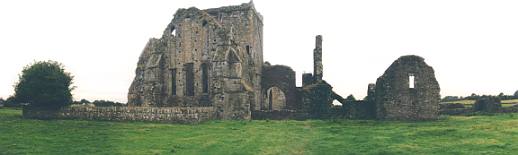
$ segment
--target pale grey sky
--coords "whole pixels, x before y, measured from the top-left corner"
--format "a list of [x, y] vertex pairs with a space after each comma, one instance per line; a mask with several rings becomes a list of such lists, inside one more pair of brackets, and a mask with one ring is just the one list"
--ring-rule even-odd
[[[352, 94], [359, 98], [365, 96], [368, 83], [374, 83], [390, 64], [401, 55], [414, 54], [424, 57], [426, 62], [433, 67], [440, 85], [442, 95], [497, 94], [501, 92], [511, 94], [518, 89], [518, 2], [510, 0], [443, 0], [425, 1], [411, 0], [311, 1], [289, 0], [278, 1], [264, 0], [254, 0], [255, 6], [264, 17], [264, 59], [274, 64], [282, 64], [290, 66], [297, 72], [297, 82], [300, 86], [300, 75], [304, 72], [312, 72], [312, 51], [314, 47], [314, 35], [323, 34], [323, 49], [324, 79], [334, 86], [334, 90], [343, 96]], [[172, 18], [177, 9], [195, 6], [202, 9], [230, 5], [238, 5], [249, 0], [147, 0], [138, 1], [116, 0], [87, 0], [81, 1], [59, 0], [2, 0], [0, 6], [0, 96], [5, 98], [14, 93], [13, 87], [23, 67], [36, 60], [55, 60], [65, 64], [66, 70], [74, 74], [77, 88], [73, 93], [75, 99], [105, 99], [125, 102], [128, 88], [134, 76], [134, 72], [138, 58], [148, 39], [152, 37], [159, 37]]]

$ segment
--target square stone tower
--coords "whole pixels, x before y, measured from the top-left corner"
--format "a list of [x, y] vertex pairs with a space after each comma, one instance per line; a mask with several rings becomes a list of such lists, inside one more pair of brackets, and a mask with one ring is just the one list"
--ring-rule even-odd
[[175, 13], [174, 18], [168, 25], [160, 39], [151, 38], [146, 45], [138, 61], [135, 78], [129, 89], [128, 96], [128, 106], [212, 106], [216, 108], [216, 116], [221, 119], [250, 119], [251, 109], [261, 102], [261, 78], [263, 59], [263, 29], [262, 16], [256, 11], [252, 2], [235, 6], [231, 6], [202, 10], [196, 8], [180, 9]]

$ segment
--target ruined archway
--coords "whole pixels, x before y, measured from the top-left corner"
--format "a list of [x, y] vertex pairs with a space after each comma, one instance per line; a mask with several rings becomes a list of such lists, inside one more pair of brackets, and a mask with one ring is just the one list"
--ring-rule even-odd
[[266, 101], [265, 101], [268, 110], [280, 110], [285, 109], [286, 105], [286, 97], [284, 93], [280, 88], [276, 87], [272, 87], [268, 89], [267, 90], [265, 96]]
[[295, 82], [295, 72], [290, 68], [286, 66], [278, 65], [272, 66], [263, 66], [262, 77], [261, 82], [263, 101], [260, 106], [255, 108], [257, 110], [281, 110], [273, 108], [273, 105], [270, 109], [269, 94], [271, 88], [275, 88], [272, 90], [277, 91], [282, 92], [282, 94], [284, 99], [284, 103], [281, 109], [294, 109], [295, 105], [295, 97], [296, 99], [295, 93], [296, 89]]

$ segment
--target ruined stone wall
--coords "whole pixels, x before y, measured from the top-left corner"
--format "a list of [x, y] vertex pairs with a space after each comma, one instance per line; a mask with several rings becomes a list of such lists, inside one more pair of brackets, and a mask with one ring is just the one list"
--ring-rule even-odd
[[[440, 98], [440, 87], [435, 77], [433, 68], [427, 65], [422, 57], [410, 55], [412, 56], [403, 56], [396, 60], [392, 64], [376, 82], [375, 97], [377, 119], [384, 119], [411, 120], [436, 119], [438, 116], [438, 109]], [[413, 79], [415, 83], [410, 83]]]
[[263, 60], [263, 17], [256, 11], [252, 2], [249, 3], [245, 3], [237, 6], [229, 6], [204, 10], [208, 13], [208, 14], [218, 21], [223, 27], [231, 32], [230, 35], [240, 52], [238, 53], [241, 58], [241, 67], [242, 69], [241, 80], [249, 89], [249, 100], [251, 109], [258, 108], [262, 99], [261, 92], [261, 79]]
[[315, 81], [319, 81], [322, 80], [323, 74], [322, 54], [322, 37], [321, 35], [317, 35], [316, 38], [316, 45], [314, 51], [314, 70], [313, 74], [314, 78]]
[[213, 107], [169, 107], [165, 108], [153, 107], [67, 107], [57, 110], [49, 110], [35, 109], [24, 106], [23, 113], [24, 118], [49, 119], [72, 119], [95, 120], [120, 121], [145, 121], [156, 122], [179, 123], [195, 123], [215, 119], [215, 111]]
[[158, 106], [162, 107], [181, 106], [215, 106], [217, 113], [217, 117], [224, 119], [250, 119], [250, 108], [261, 103], [261, 87], [260, 83], [262, 70], [262, 17], [256, 12], [252, 3], [246, 3], [241, 5], [202, 10], [193, 7], [188, 9], [179, 9], [160, 39], [151, 39], [142, 53], [136, 71], [136, 75], [128, 93], [128, 106]]
[[[296, 102], [296, 81], [295, 72], [290, 67], [279, 65], [275, 65], [273, 66], [266, 66], [263, 68], [262, 85], [263, 101], [260, 106], [261, 110], [270, 110], [289, 109], [294, 109]], [[281, 101], [272, 101], [269, 96], [273, 96], [276, 94], [272, 94], [271, 88], [275, 88], [279, 89], [284, 97], [284, 106], [280, 107], [275, 107], [275, 105], [269, 105], [272, 103], [283, 102]]]

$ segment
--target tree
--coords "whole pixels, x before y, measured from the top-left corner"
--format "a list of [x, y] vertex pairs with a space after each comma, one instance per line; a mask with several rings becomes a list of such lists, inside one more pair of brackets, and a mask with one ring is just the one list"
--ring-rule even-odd
[[504, 100], [505, 99], [505, 95], [502, 91], [498, 96], [498, 97], [500, 100]]
[[72, 96], [71, 91], [74, 89], [71, 86], [73, 78], [69, 73], [64, 71], [63, 65], [55, 61], [39, 61], [25, 67], [24, 68], [17, 84], [15, 87], [15, 101], [19, 103], [29, 103], [29, 106], [34, 107], [53, 109], [68, 105], [72, 102]]
[[518, 99], [518, 89], [514, 94], [514, 98], [517, 99]]
[[4, 102], [4, 106], [7, 107], [21, 107], [21, 105], [15, 101], [14, 97], [12, 96], [8, 97]]

